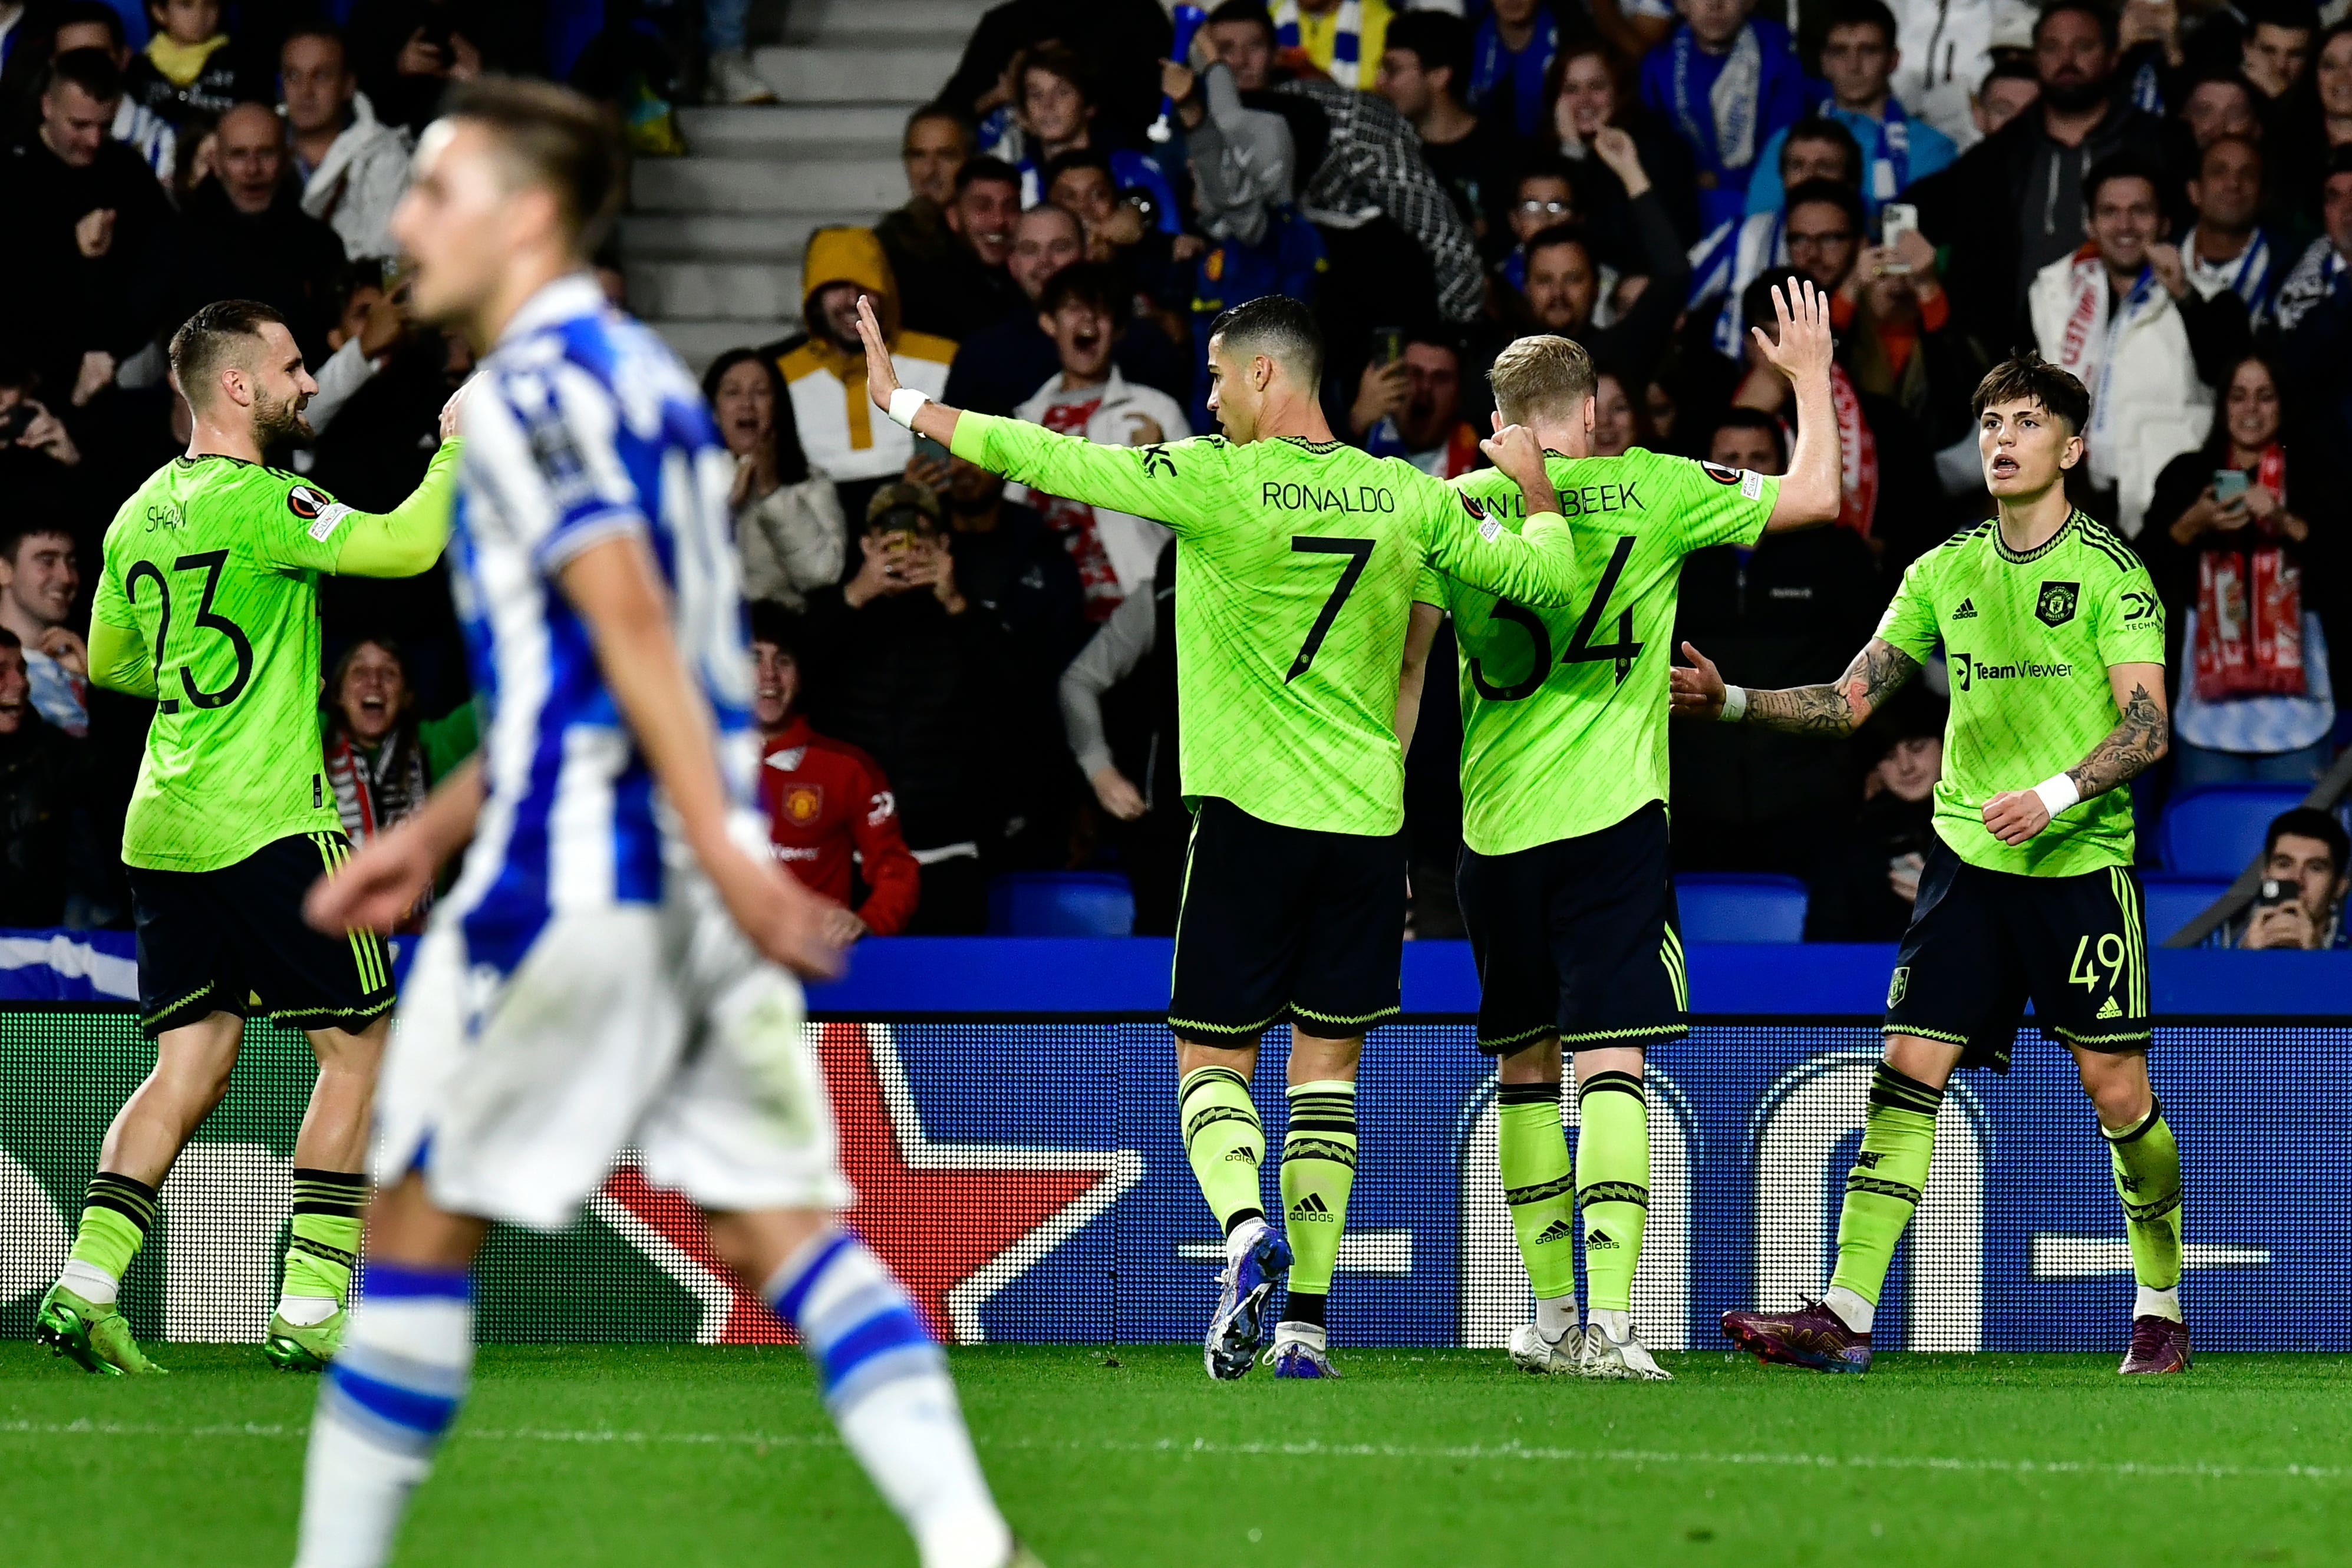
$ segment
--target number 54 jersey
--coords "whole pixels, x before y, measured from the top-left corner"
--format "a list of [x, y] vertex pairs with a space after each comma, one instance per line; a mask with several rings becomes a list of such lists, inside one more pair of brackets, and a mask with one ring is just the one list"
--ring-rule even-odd
[[[1566, 606], [1534, 609], [1480, 591], [1433, 567], [1422, 575], [1413, 597], [1452, 613], [1460, 653], [1465, 842], [1480, 855], [1503, 855], [1608, 828], [1668, 794], [1669, 674], [1681, 564], [1689, 552], [1720, 544], [1752, 545], [1760, 538], [1778, 495], [1779, 478], [1633, 448], [1618, 457], [1549, 457], [1548, 468], [1576, 539], [1574, 597]], [[1509, 527], [1518, 527], [1518, 491], [1508, 479], [1489, 468], [1452, 481]]]
[[92, 620], [131, 632], [152, 656], [158, 702], [122, 834], [122, 860], [132, 868], [210, 872], [242, 861], [263, 845], [294, 834], [341, 831], [333, 793], [324, 783], [318, 715], [321, 652], [317, 579], [335, 570], [355, 513], [299, 476], [220, 455], [169, 461], [122, 505], [106, 535]]

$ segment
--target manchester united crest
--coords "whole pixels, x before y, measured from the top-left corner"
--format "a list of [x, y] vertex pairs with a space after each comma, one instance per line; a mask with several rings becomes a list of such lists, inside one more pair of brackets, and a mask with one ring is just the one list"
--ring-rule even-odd
[[823, 785], [812, 783], [790, 783], [784, 786], [780, 801], [781, 812], [784, 820], [797, 826], [806, 826], [814, 822], [823, 812]]
[[2069, 622], [2075, 614], [2079, 599], [2080, 584], [2074, 581], [2044, 580], [2040, 586], [2035, 612], [2038, 619], [2053, 629]]

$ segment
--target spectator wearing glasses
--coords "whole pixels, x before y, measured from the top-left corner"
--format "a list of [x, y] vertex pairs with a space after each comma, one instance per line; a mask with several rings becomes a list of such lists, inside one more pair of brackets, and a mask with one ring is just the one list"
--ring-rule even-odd
[[2352, 883], [2352, 846], [2342, 824], [2332, 812], [2299, 807], [2282, 814], [2270, 824], [2265, 839], [2263, 883], [2251, 908], [2210, 933], [2205, 946], [2252, 950], [2319, 950], [2352, 947], [2352, 933], [2345, 918], [2345, 898]]
[[[1713, 298], [1721, 302], [1711, 334], [1717, 352], [1732, 360], [1742, 357], [1747, 319], [1742, 306], [1748, 287], [1760, 277], [1784, 277], [1794, 261], [1788, 229], [1787, 193], [1829, 182], [1855, 193], [1853, 206], [1858, 210], [1863, 165], [1861, 149], [1852, 131], [1835, 120], [1811, 116], [1792, 126], [1779, 146], [1775, 160], [1780, 196], [1773, 208], [1719, 224], [1693, 252], [1692, 304]], [[1808, 245], [1816, 249], [1856, 243], [1860, 231], [1854, 227], [1845, 241], [1815, 235]]]
[[1506, 227], [1507, 170], [1517, 156], [1514, 144], [1490, 122], [1472, 113], [1462, 99], [1472, 61], [1470, 30], [1459, 17], [1434, 11], [1412, 11], [1397, 18], [1389, 29], [1376, 89], [1414, 126], [1423, 159], [1448, 192], [1482, 247], [1491, 246]]

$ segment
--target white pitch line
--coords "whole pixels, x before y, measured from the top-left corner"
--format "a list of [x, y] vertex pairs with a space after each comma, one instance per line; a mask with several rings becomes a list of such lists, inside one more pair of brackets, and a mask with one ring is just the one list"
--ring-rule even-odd
[[[1048, 1442], [979, 1437], [982, 1448], [1013, 1450], [1143, 1453], [1174, 1456], [1508, 1461], [1673, 1468], [1745, 1467], [2158, 1479], [2352, 1480], [2352, 1467], [2315, 1465], [2240, 1466], [2202, 1463], [2170, 1464], [1977, 1457], [1693, 1451], [1572, 1448], [1521, 1444], [1444, 1446], [1322, 1443], [1318, 1441], [1234, 1443], [1203, 1438], [1144, 1441]], [[475, 1427], [460, 1425], [452, 1437], [465, 1442], [829, 1448], [841, 1446], [831, 1435]], [[307, 1427], [252, 1423], [184, 1427], [102, 1422], [40, 1423], [20, 1420], [0, 1422], [0, 1435], [303, 1438]]]

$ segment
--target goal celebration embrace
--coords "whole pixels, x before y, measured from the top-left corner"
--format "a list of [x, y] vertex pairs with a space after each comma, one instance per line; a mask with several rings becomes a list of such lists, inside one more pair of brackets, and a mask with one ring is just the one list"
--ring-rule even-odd
[[299, 5], [0, 3], [1, 183], [20, 231], [1, 251], [0, 802], [0, 1533], [27, 1563], [912, 1564], [914, 1568], [1519, 1562], [1971, 1564], [2352, 1560], [2352, 1203], [2339, 1061], [2352, 1047], [2352, 740], [2335, 699], [2352, 606], [2352, 26], [2303, 9], [2057, 1], [2008, 19], [1869, 0], [1786, 16], [1742, 0], [1612, 5], [869, 0], [865, 7]]

